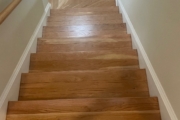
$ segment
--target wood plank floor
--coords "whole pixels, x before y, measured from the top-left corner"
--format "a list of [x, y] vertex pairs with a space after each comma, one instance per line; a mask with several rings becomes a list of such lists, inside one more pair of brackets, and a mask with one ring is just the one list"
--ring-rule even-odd
[[115, 6], [115, 0], [49, 0], [49, 1], [52, 5], [52, 9], [61, 9], [76, 8], [84, 8], [99, 7]]
[[111, 120], [161, 120], [158, 98], [154, 96], [150, 97], [146, 73], [146, 69], [140, 69], [139, 64], [138, 51], [132, 48], [132, 44], [131, 35], [127, 34], [126, 24], [123, 23], [122, 15], [119, 13], [119, 9], [115, 5], [115, 0], [49, 0], [52, 5], [51, 14], [47, 19], [47, 26], [44, 26], [42, 33], [42, 37], [37, 39], [37, 53], [31, 54], [30, 59], [29, 73], [22, 73], [20, 86], [19, 97], [19, 101], [10, 101], [7, 112], [7, 120]]

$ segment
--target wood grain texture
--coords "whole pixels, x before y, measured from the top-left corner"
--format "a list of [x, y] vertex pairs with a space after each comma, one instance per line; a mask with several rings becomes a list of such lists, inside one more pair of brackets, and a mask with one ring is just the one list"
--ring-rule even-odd
[[126, 49], [122, 50], [114, 51], [100, 51], [94, 52], [96, 51], [84, 52], [86, 51], [78, 52], [67, 52], [51, 53], [37, 53], [31, 54], [31, 61], [44, 61], [61, 60], [82, 59], [138, 59], [137, 52], [136, 50]]
[[110, 112], [86, 112], [78, 113], [80, 112], [74, 113], [61, 113], [37, 114], [20, 114], [22, 115], [17, 114], [13, 115], [9, 115], [7, 116], [7, 120], [111, 120], [109, 119], [116, 120], [161, 120], [160, 113], [159, 111], [143, 111], [127, 112], [129, 111], [121, 112], [116, 112], [112, 111]]
[[115, 13], [117, 14], [113, 13], [115, 14], [96, 15], [85, 15], [69, 16], [65, 15], [61, 16], [52, 16], [48, 17], [48, 22], [60, 22], [67, 21], [65, 22], [70, 21], [93, 21], [91, 22], [96, 21], [111, 20], [115, 20], [122, 19], [122, 15]]
[[107, 89], [85, 89], [74, 89], [70, 91], [69, 90], [55, 89], [38, 89], [32, 88], [34, 89], [21, 89], [20, 92], [19, 99], [20, 101], [35, 100], [46, 100], [59, 99], [63, 99], [88, 98], [105, 98], [122, 97], [150, 97], [149, 95], [149, 91], [138, 90], [131, 88], [124, 90], [119, 90], [111, 88]]
[[43, 33], [43, 38], [53, 38], [51, 39], [55, 38], [53, 39], [60, 38], [74, 38], [89, 37], [107, 37], [105, 38], [110, 37], [130, 37], [130, 35], [129, 35], [124, 31], [125, 32], [121, 32], [114, 30], [106, 30], [102, 31], [97, 31], [99, 32], [95, 31], [77, 31], [61, 32], [47, 32]]
[[37, 48], [37, 53], [31, 53], [29, 73], [23, 73], [21, 79], [19, 97], [19, 101], [9, 102], [7, 120], [110, 120], [161, 120], [158, 101], [156, 97], [150, 97], [149, 92], [146, 73], [145, 69], [140, 69], [137, 50], [133, 50], [131, 36], [127, 34], [126, 25], [122, 20], [122, 15], [118, 14], [118, 9], [115, 5], [115, 0], [49, 0], [52, 4], [51, 16], [48, 19], [48, 24], [43, 29], [43, 37], [38, 39]]
[[58, 113], [77, 112], [100, 112], [105, 111], [127, 111], [146, 110], [159, 110], [159, 107], [157, 98], [95, 98], [93, 99], [66, 99], [54, 100], [34, 101], [28, 101], [10, 102], [9, 105], [8, 114], [28, 114], [47, 113]]
[[[133, 70], [140, 69], [139, 66], [140, 65], [133, 65], [129, 66], [111, 66], [98, 69], [94, 69], [97, 70], [110, 70], [114, 69], [119, 70]], [[29, 73], [34, 73], [47, 72], [61, 72], [63, 71], [59, 71], [55, 70], [57, 71], [51, 70], [48, 71], [44, 70], [29, 70]], [[65, 71], [70, 71], [68, 72], [73, 71], [91, 71], [91, 69], [89, 70], [62, 70]]]
[[63, 43], [66, 44], [73, 43], [77, 42], [75, 43], [82, 42], [110, 42], [108, 43], [112, 42], [127, 41], [131, 41], [131, 37], [129, 36], [130, 37], [125, 37], [121, 36], [123, 37], [111, 38], [104, 38], [100, 37], [96, 38], [90, 38], [86, 37], [82, 38], [66, 38], [54, 39], [50, 38], [52, 39], [48, 38], [39, 38], [38, 41], [38, 45], [47, 44], [57, 44], [61, 43], [59, 44]]
[[119, 24], [123, 23], [122, 19], [105, 19], [103, 20], [84, 20], [86, 21], [82, 20], [78, 20], [74, 21], [73, 20], [67, 21], [55, 22], [51, 21], [53, 22], [47, 22], [47, 25], [50, 26], [62, 26], [66, 25], [66, 26], [81, 25], [92, 25], [107, 24]]
[[113, 7], [104, 7], [98, 8], [100, 7], [95, 8], [97, 7], [91, 8], [80, 8], [62, 9], [56, 10], [58, 9], [52, 9], [50, 12], [51, 16], [67, 15], [74, 15], [72, 16], [77, 15], [92, 15], [96, 14], [100, 15], [105, 14], [110, 14], [119, 13], [119, 8], [117, 7], [111, 6]]
[[116, 42], [110, 42], [112, 43], [108, 42], [74, 42], [68, 43], [64, 42], [66, 43], [61, 42], [63, 43], [53, 44], [48, 44], [38, 45], [37, 48], [37, 52], [44, 52], [48, 53], [55, 52], [60, 52], [67, 51], [65, 52], [80, 51], [92, 51], [109, 50], [118, 50], [125, 49], [125, 48], [129, 50], [130, 49], [132, 49], [132, 43], [129, 41], [120, 41]]
[[81, 70], [95, 70], [108, 68], [108, 67], [129, 66], [139, 65], [139, 64], [138, 60], [134, 59], [107, 59], [109, 60], [105, 59], [81, 59], [77, 60], [67, 60], [49, 61], [31, 61], [30, 66], [30, 70], [50, 71], [64, 71]]
[[84, 81], [88, 81], [111, 82], [115, 82], [136, 81], [146, 81], [147, 79], [145, 70], [138, 69], [126, 70], [112, 69], [110, 70], [104, 70], [80, 71], [72, 71], [50, 72], [31, 73], [26, 73], [22, 74], [21, 83], [25, 84], [32, 83], [52, 83], [57, 82], [61, 83], [68, 82], [75, 82], [73, 83]]
[[108, 24], [92, 25], [82, 25], [66, 26], [48, 26], [44, 27], [43, 31], [44, 33], [51, 32], [75, 32], [82, 31], [80, 32], [88, 31], [92, 31], [96, 32], [100, 31], [109, 30], [126, 31], [126, 24], [122, 23], [120, 24]]
[[115, 1], [113, 0], [49, 0], [50, 4], [51, 2], [52, 8], [53, 9], [61, 9], [76, 8], [85, 8], [100, 7], [104, 7], [115, 6]]

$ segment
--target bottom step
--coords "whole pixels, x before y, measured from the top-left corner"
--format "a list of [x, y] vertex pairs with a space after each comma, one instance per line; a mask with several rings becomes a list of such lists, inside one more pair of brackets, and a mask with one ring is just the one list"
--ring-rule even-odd
[[144, 111], [126, 112], [128, 111], [122, 112], [115, 112], [111, 111], [113, 112], [86, 112], [68, 113], [61, 113], [39, 114], [27, 114], [9, 115], [7, 116], [7, 120], [161, 120], [160, 113], [159, 111]]

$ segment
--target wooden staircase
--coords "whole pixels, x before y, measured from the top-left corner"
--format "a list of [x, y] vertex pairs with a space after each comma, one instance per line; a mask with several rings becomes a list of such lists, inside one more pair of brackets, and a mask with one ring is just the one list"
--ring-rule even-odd
[[139, 68], [138, 56], [137, 51], [132, 49], [132, 45], [131, 36], [126, 33], [126, 26], [122, 21], [122, 17], [119, 13], [114, 0], [85, 0], [79, 0], [79, 4], [76, 0], [71, 0], [62, 6], [63, 9], [51, 9], [51, 15], [48, 19], [48, 22], [43, 31], [43, 37], [38, 39], [37, 52], [31, 55], [30, 65], [30, 69], [29, 73], [23, 73], [21, 83], [19, 97], [19, 101], [10, 101], [7, 114], [7, 120], [111, 120], [161, 120], [158, 101], [156, 97], [151, 97], [150, 98], [145, 70]]

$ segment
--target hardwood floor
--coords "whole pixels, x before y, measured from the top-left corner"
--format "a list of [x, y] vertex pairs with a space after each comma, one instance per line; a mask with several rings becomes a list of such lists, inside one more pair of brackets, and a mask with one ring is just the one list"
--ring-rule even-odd
[[52, 9], [61, 9], [76, 8], [83, 8], [98, 7], [104, 7], [115, 6], [115, 0], [49, 0], [49, 1], [52, 5]]
[[137, 50], [132, 49], [132, 43], [131, 36], [127, 34], [126, 25], [122, 21], [122, 17], [119, 13], [114, 0], [50, 0], [52, 7], [51, 14], [48, 18], [47, 26], [44, 26], [42, 38], [38, 38], [37, 49], [37, 53], [31, 54], [30, 61], [29, 73], [23, 73], [21, 79], [19, 95], [19, 101], [10, 101], [7, 113], [7, 120], [111, 120], [161, 120], [159, 105], [157, 97], [150, 97], [147, 80], [146, 71], [139, 68], [139, 63]]

